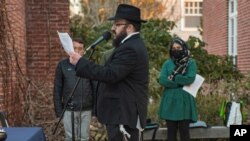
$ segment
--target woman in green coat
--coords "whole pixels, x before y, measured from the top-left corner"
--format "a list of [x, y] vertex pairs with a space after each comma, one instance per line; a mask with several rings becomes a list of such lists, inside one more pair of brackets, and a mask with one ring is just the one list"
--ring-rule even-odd
[[160, 73], [159, 84], [165, 87], [162, 97], [159, 112], [159, 117], [167, 122], [168, 134], [167, 132], [168, 141], [177, 141], [177, 132], [179, 129], [180, 137], [181, 141], [190, 141], [189, 126], [190, 122], [196, 122], [198, 117], [195, 98], [187, 92], [183, 90], [183, 86], [192, 84], [194, 82], [197, 70], [197, 68], [195, 60], [190, 58], [188, 48], [186, 43], [180, 38], [175, 38], [170, 46], [170, 59], [166, 60], [163, 65]]

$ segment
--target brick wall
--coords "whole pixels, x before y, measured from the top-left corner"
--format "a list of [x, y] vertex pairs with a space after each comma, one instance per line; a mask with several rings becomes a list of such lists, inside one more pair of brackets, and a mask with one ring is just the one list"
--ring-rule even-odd
[[[203, 27], [204, 31], [203, 34], [203, 38], [204, 40], [207, 44], [206, 48], [210, 54], [223, 55], [227, 55], [228, 53], [228, 35], [228, 1], [212, 0], [207, 0], [203, 1], [204, 8], [203, 19]], [[238, 51], [237, 49], [238, 55], [237, 64], [240, 71], [245, 74], [250, 71], [250, 56], [249, 54], [250, 50], [249, 45], [250, 47], [250, 21], [250, 2], [246, 0], [239, 0], [238, 3]]]
[[[28, 93], [32, 96], [32, 100], [30, 105], [25, 105], [30, 109], [29, 113], [34, 113], [29, 117], [30, 123], [28, 124], [42, 123], [51, 119], [55, 120], [54, 112], [54, 108], [52, 98], [53, 82], [54, 78], [55, 68], [59, 60], [65, 57], [65, 53], [62, 49], [56, 30], [61, 31], [69, 32], [69, 4], [68, 0], [28, 0], [26, 5], [27, 29], [27, 72], [32, 84], [30, 89], [31, 93]], [[36, 104], [32, 105], [32, 103], [37, 103], [38, 107]]]
[[[69, 32], [69, 0], [4, 0], [6, 1], [1, 1], [0, 10], [2, 10], [2, 3], [6, 2], [7, 11], [6, 11], [8, 19], [5, 25], [10, 25], [10, 27], [6, 29], [6, 35], [7, 49], [3, 51], [1, 44], [1, 64], [5, 65], [1, 65], [0, 88], [0, 110], [6, 112], [11, 126], [21, 126], [24, 124], [29, 125], [38, 123], [43, 124], [45, 120], [53, 119], [54, 112], [53, 108], [52, 95], [53, 84], [55, 67], [59, 60], [66, 56], [66, 55], [62, 48], [58, 38], [57, 31], [62, 31]], [[7, 65], [2, 60], [2, 56], [8, 54], [9, 58]]]
[[227, 34], [228, 32], [228, 14], [227, 1], [221, 0], [204, 0], [203, 3], [203, 40], [207, 43], [206, 48], [208, 52], [208, 53], [218, 55], [225, 55], [227, 54], [228, 38]]
[[25, 0], [6, 0], [1, 2], [2, 10], [6, 7], [6, 11], [1, 12], [6, 14], [5, 21], [5, 26], [0, 28], [4, 28], [6, 34], [4, 35], [5, 43], [1, 48], [1, 50], [4, 50], [1, 55], [1, 61], [4, 61], [8, 64], [2, 66], [1, 73], [1, 77], [0, 81], [1, 85], [0, 94], [1, 98], [0, 99], [0, 110], [5, 112], [11, 125], [14, 123], [18, 123], [21, 119], [23, 114], [22, 105], [23, 97], [20, 86], [24, 86], [20, 83], [24, 77], [23, 77], [26, 73], [26, 44], [25, 13]]
[[28, 0], [27, 3], [27, 47], [28, 73], [32, 80], [38, 80], [42, 82], [52, 81], [54, 76], [53, 71], [54, 73], [55, 66], [59, 59], [61, 59], [64, 54], [61, 49], [58, 38], [57, 31], [64, 31], [69, 32], [69, 5], [67, 0], [56, 0], [58, 1], [50, 0]]
[[238, 68], [244, 73], [249, 72], [250, 70], [250, 2], [245, 0], [239, 0], [238, 3]]

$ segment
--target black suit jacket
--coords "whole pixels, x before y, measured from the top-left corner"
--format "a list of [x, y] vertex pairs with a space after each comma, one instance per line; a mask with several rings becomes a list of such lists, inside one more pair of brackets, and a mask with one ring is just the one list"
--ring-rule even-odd
[[146, 122], [148, 99], [148, 79], [149, 75], [148, 58], [147, 50], [144, 43], [138, 34], [131, 37], [114, 50], [113, 54], [111, 56], [104, 66], [98, 65], [93, 63], [82, 57], [78, 62], [76, 66], [76, 75], [82, 77], [89, 78], [94, 80], [98, 80], [100, 83], [98, 90], [97, 111], [97, 116], [100, 122], [104, 124], [119, 124], [128, 125], [132, 128], [135, 128], [139, 115], [142, 127], [145, 127]]

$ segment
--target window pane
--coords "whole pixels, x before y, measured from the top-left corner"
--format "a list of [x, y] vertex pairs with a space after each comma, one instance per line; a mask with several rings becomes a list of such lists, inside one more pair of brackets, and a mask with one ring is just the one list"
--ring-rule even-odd
[[237, 1], [239, 0], [229, 0], [228, 5], [229, 3], [229, 16], [228, 14], [229, 22], [229, 36], [228, 40], [229, 38], [228, 45], [229, 43], [229, 48], [228, 48], [230, 52], [229, 51], [229, 55], [233, 55], [234, 62], [233, 62], [236, 66], [237, 64], [237, 20], [238, 22], [237, 17]]
[[233, 37], [234, 35], [234, 21], [235, 20], [231, 19], [231, 27], [232, 33], [231, 31]]
[[202, 2], [185, 2], [185, 8], [184, 6], [185, 10], [185, 14], [202, 14]]
[[199, 16], [185, 16], [185, 27], [188, 28], [195, 28], [200, 27], [200, 23], [201, 17]]
[[234, 2], [232, 0], [231, 5], [231, 13], [235, 12], [234, 11]]
[[202, 7], [202, 2], [199, 2], [199, 7]]
[[231, 37], [231, 52], [233, 56], [234, 48], [234, 37]]

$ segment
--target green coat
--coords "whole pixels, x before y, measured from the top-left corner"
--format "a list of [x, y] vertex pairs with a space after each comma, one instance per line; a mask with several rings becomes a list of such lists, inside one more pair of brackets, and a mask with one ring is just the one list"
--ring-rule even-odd
[[159, 110], [159, 115], [160, 119], [177, 121], [182, 120], [191, 120], [192, 122], [196, 122], [198, 117], [196, 103], [195, 98], [190, 94], [182, 89], [184, 85], [188, 85], [192, 83], [195, 79], [197, 68], [195, 60], [191, 59], [190, 60], [185, 74], [177, 74], [175, 77], [174, 81], [168, 79], [168, 76], [170, 76], [172, 72], [175, 67], [175, 65], [172, 59], [170, 59], [166, 61], [165, 60], [160, 73], [159, 84], [165, 87], [162, 97]]

